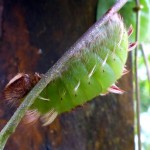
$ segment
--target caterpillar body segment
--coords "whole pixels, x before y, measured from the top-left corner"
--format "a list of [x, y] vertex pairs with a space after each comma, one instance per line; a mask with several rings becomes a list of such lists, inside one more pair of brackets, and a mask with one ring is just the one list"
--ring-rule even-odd
[[[55, 65], [56, 69], [55, 73], [53, 74], [54, 78], [46, 87], [32, 105], [29, 111], [26, 116], [29, 122], [35, 120], [39, 118], [43, 121], [44, 125], [48, 125], [55, 119], [57, 115], [71, 110], [77, 106], [82, 105], [96, 96], [106, 94], [107, 92], [120, 93], [124, 92], [118, 88], [115, 83], [121, 76], [127, 72], [125, 65], [129, 49], [131, 49], [136, 46], [136, 43], [128, 44], [128, 37], [132, 32], [131, 27], [128, 32], [127, 32], [123, 22], [121, 18], [118, 14], [114, 14], [107, 23], [101, 26], [95, 26], [95, 28], [89, 32], [88, 37], [83, 40], [77, 44], [75, 49], [72, 49], [66, 53], [62, 57]], [[4, 95], [9, 95], [10, 100], [10, 91], [11, 90], [7, 91], [8, 88], [15, 83], [13, 78], [11, 84], [12, 85], [7, 86], [5, 90]], [[38, 73], [38, 78], [34, 75], [36, 79], [40, 79], [40, 75]]]

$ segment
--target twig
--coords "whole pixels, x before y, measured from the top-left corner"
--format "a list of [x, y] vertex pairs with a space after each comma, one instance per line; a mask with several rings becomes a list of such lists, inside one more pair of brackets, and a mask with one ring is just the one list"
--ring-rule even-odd
[[[137, 126], [138, 140], [138, 150], [141, 150], [141, 136], [140, 121], [140, 96], [139, 87], [138, 72], [138, 45], [135, 49], [135, 55], [134, 53], [135, 60], [134, 64], [135, 68], [135, 91], [136, 107], [137, 122]], [[136, 13], [136, 31], [135, 40], [139, 42], [139, 37], [140, 21], [140, 14], [139, 10], [141, 10], [141, 6], [139, 0], [135, 0], [136, 5], [134, 9], [134, 10]]]
[[[34, 101], [38, 96], [51, 80], [53, 80], [54, 77], [59, 67], [59, 62], [65, 60], [60, 59], [53, 67], [48, 70], [48, 71], [36, 85], [29, 93], [26, 97], [22, 103], [11, 118], [5, 126], [0, 133], [0, 150], [4, 150], [3, 149], [10, 135], [15, 132], [15, 130], [25, 113], [30, 107], [34, 102]], [[114, 6], [101, 18], [103, 19], [98, 20], [83, 36], [68, 50], [70, 51], [65, 53], [66, 57], [69, 57], [70, 52], [72, 52], [72, 50], [76, 50], [80, 44], [81, 43], [85, 41], [89, 40], [89, 35], [93, 30], [95, 28], [98, 26], [100, 27], [101, 26], [107, 22], [113, 14], [114, 14], [121, 9], [120, 8], [128, 1], [126, 0], [118, 0]]]

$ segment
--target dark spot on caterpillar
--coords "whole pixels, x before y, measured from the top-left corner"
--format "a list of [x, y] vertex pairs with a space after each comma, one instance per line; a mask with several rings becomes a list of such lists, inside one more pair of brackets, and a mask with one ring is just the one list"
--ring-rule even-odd
[[105, 72], [103, 69], [103, 74]]
[[77, 97], [77, 94], [73, 95], [76, 97]]
[[63, 100], [61, 96], [61, 102]]
[[116, 61], [115, 57], [113, 60]]
[[89, 80], [88, 84], [90, 85], [91, 83]]

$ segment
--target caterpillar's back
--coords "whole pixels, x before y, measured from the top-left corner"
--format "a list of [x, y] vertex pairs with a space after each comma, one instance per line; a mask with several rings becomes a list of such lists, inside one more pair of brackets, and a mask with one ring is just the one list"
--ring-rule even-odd
[[36, 118], [41, 117], [45, 125], [49, 124], [55, 119], [58, 114], [68, 111], [74, 108], [79, 105], [81, 105], [95, 97], [101, 94], [105, 94], [109, 91], [114, 91], [121, 92], [114, 84], [123, 74], [128, 52], [128, 34], [124, 26], [123, 22], [121, 18], [118, 14], [115, 14], [107, 23], [101, 26], [95, 26], [95, 28], [89, 32], [88, 36], [81, 41], [80, 44], [75, 44], [75, 46], [62, 57], [55, 65], [57, 69], [53, 75], [54, 79], [50, 82], [35, 101], [28, 112], [28, 116], [33, 116]]

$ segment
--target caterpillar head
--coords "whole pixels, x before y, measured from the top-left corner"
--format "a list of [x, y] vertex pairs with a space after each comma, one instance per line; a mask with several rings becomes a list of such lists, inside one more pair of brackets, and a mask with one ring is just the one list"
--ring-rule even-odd
[[35, 85], [40, 79], [41, 77], [38, 73], [30, 74], [19, 73], [14, 77], [13, 77], [5, 87], [3, 94], [4, 98], [5, 99], [10, 103], [17, 103], [15, 102], [19, 103], [19, 100], [23, 98]]

